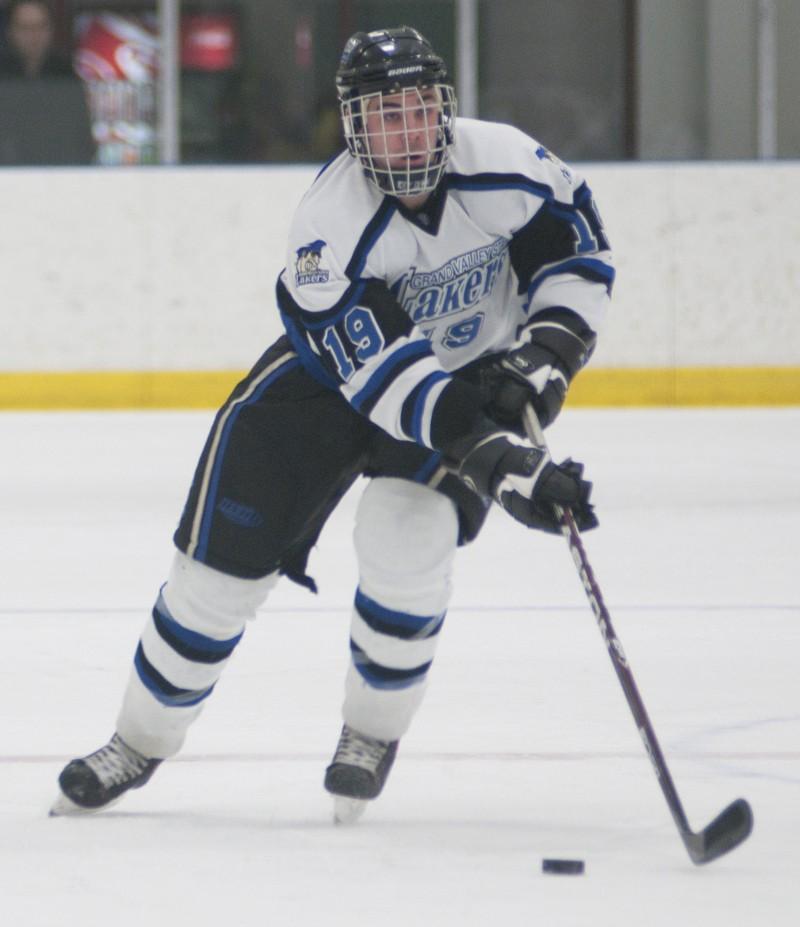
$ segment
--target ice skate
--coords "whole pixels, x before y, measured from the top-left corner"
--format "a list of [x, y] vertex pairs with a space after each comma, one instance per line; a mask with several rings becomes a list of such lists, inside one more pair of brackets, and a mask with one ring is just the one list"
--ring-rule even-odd
[[397, 752], [398, 741], [386, 741], [363, 735], [344, 725], [332, 762], [327, 768], [324, 783], [325, 787], [334, 797], [334, 821], [339, 824], [352, 824], [363, 814], [369, 800], [375, 799], [382, 791]]
[[60, 793], [50, 811], [50, 816], [92, 813], [106, 808], [116, 803], [127, 790], [145, 785], [162, 760], [147, 758], [129, 746], [115, 733], [109, 743], [88, 756], [70, 761], [59, 776]]

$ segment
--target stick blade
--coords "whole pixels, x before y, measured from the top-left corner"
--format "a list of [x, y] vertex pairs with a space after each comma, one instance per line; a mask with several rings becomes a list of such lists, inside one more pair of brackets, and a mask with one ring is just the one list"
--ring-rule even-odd
[[753, 816], [751, 808], [746, 800], [738, 799], [725, 808], [704, 830], [696, 834], [691, 832], [683, 836], [685, 844], [693, 863], [700, 865], [713, 861], [741, 844], [751, 833], [753, 825]]

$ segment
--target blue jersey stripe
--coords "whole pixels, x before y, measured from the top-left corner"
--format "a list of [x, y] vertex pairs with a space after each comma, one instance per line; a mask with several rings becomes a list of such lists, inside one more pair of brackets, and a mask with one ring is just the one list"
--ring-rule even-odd
[[305, 370], [318, 382], [329, 389], [338, 390], [340, 384], [328, 371], [318, 356], [311, 348], [294, 320], [287, 313], [281, 312], [281, 316], [287, 335]]
[[345, 275], [353, 281], [360, 278], [370, 252], [388, 225], [397, 209], [397, 205], [385, 197], [376, 213], [367, 225], [358, 242], [351, 258], [345, 270]]
[[313, 331], [318, 331], [334, 325], [354, 306], [360, 302], [367, 281], [359, 281], [349, 286], [339, 301], [332, 308], [322, 311], [313, 311], [300, 308], [299, 313], [304, 328]]
[[554, 190], [548, 185], [531, 179], [521, 174], [484, 173], [472, 175], [464, 175], [454, 173], [446, 175], [448, 186], [456, 189], [469, 190], [521, 190], [531, 193], [548, 201], [555, 200]]
[[411, 436], [415, 442], [424, 446], [425, 444], [422, 433], [422, 428], [424, 419], [425, 405], [428, 394], [435, 384], [443, 380], [450, 379], [450, 375], [444, 371], [433, 371], [422, 382], [420, 390], [417, 394], [411, 419]]
[[352, 406], [359, 412], [365, 413], [374, 406], [380, 397], [375, 394], [384, 391], [396, 377], [423, 357], [432, 355], [431, 343], [426, 340], [415, 340], [394, 351], [381, 363], [370, 377], [364, 387], [356, 393], [350, 401]]
[[532, 280], [527, 292], [527, 302], [524, 308], [527, 313], [534, 294], [546, 279], [553, 276], [570, 273], [583, 277], [592, 281], [602, 283], [611, 291], [615, 277], [615, 269], [609, 265], [595, 258], [583, 257], [576, 257], [559, 263], [537, 273]]

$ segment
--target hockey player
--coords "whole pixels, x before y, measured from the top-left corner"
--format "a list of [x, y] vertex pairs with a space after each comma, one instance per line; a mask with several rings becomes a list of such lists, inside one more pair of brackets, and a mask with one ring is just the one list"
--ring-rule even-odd
[[558, 531], [553, 503], [569, 506], [582, 530], [596, 525], [582, 466], [569, 460], [557, 466], [522, 436], [521, 412], [530, 403], [545, 427], [559, 414], [570, 381], [590, 358], [614, 277], [606, 238], [587, 183], [543, 147], [513, 127], [461, 118], [456, 133], [456, 100], [442, 60], [415, 29], [403, 27], [353, 35], [344, 48], [336, 78], [347, 150], [325, 166], [299, 205], [289, 235], [286, 266], [277, 282], [277, 302], [287, 332], [261, 358], [217, 413], [174, 538], [178, 553], [143, 631], [111, 741], [91, 755], [71, 761], [61, 773], [54, 813], [97, 811], [147, 781], [161, 762], [177, 753], [249, 621], [282, 574], [314, 589], [306, 570], [307, 557], [331, 511], [360, 474], [370, 478], [358, 505], [354, 538], [360, 576], [351, 619], [351, 658], [345, 681], [342, 732], [323, 785], [335, 796], [335, 820], [351, 821], [382, 791], [400, 741], [420, 704], [450, 595], [452, 563], [457, 547], [476, 538], [491, 500], [530, 528]]

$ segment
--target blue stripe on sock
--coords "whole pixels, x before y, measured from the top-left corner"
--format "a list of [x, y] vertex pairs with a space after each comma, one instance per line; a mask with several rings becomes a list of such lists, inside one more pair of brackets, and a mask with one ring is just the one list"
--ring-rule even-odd
[[394, 669], [383, 666], [371, 660], [364, 651], [351, 639], [350, 643], [351, 657], [355, 668], [370, 687], [383, 690], [395, 690], [407, 688], [422, 681], [431, 665], [432, 661], [428, 661], [420, 666], [410, 669]]
[[245, 632], [226, 640], [217, 640], [186, 628], [178, 623], [171, 615], [162, 596], [160, 594], [153, 611], [153, 620], [158, 633], [165, 643], [187, 660], [207, 664], [219, 663], [229, 657]]
[[358, 587], [355, 598], [355, 606], [358, 612], [370, 628], [378, 632], [403, 639], [425, 639], [433, 636], [440, 631], [445, 617], [445, 612], [438, 616], [419, 616], [386, 608], [366, 595]]
[[143, 684], [160, 703], [170, 707], [189, 707], [197, 704], [209, 696], [213, 690], [214, 684], [202, 690], [187, 690], [175, 686], [159, 673], [146, 657], [140, 642], [135, 653], [134, 663], [138, 676]]

